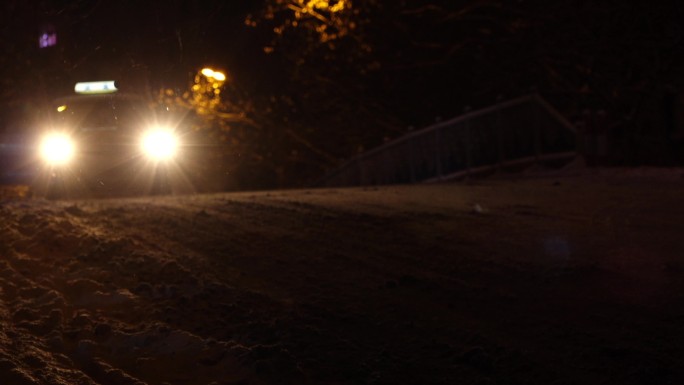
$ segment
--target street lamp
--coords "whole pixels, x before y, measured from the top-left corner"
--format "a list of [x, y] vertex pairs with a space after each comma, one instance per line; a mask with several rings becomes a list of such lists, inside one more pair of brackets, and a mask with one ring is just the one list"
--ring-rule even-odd
[[221, 82], [225, 81], [226, 80], [226, 76], [222, 72], [216, 71], [210, 68], [203, 68], [201, 71], [202, 75], [203, 75], [211, 80], [215, 80]]
[[215, 71], [213, 74], [214, 79], [215, 79], [218, 81], [222, 82], [226, 80], [226, 76], [221, 72]]
[[211, 68], [205, 67], [195, 74], [194, 83], [191, 88], [192, 92], [192, 97], [193, 103], [198, 112], [203, 113], [208, 113], [217, 109], [221, 103], [221, 99], [220, 95], [227, 78], [225, 74], [219, 71], [216, 71]]

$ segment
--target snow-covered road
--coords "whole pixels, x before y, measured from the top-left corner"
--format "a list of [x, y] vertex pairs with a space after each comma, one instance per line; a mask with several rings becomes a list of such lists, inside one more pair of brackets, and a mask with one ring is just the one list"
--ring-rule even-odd
[[372, 384], [500, 384], [544, 383], [673, 384], [684, 380], [684, 204], [684, 182], [676, 178], [611, 177], [596, 175], [420, 186], [242, 193], [85, 201], [4, 200], [0, 209], [0, 376], [2, 384], [248, 384], [273, 383]]

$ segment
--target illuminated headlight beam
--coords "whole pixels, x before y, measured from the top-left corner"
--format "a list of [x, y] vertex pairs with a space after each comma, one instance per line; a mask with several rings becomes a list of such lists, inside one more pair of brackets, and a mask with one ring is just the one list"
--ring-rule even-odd
[[170, 160], [175, 156], [178, 148], [178, 139], [174, 133], [170, 130], [157, 128], [145, 132], [142, 139], [142, 148], [144, 153], [151, 159], [158, 161]]
[[74, 154], [74, 145], [71, 139], [66, 134], [56, 133], [52, 133], [46, 135], [42, 140], [40, 147], [40, 154], [43, 160], [49, 164], [57, 166], [67, 164], [72, 158]]

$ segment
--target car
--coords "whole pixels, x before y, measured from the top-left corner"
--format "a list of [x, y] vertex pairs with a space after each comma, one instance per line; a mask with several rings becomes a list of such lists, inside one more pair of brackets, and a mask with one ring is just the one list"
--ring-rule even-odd
[[38, 170], [30, 187], [34, 196], [50, 198], [95, 197], [127, 195], [166, 194], [188, 193], [220, 190], [223, 176], [218, 158], [221, 148], [192, 128], [183, 120], [176, 119], [163, 108], [154, 108], [153, 102], [137, 94], [119, 92], [114, 82], [90, 82], [76, 84], [77, 95], [55, 99], [50, 120], [41, 130], [35, 146], [38, 158]]

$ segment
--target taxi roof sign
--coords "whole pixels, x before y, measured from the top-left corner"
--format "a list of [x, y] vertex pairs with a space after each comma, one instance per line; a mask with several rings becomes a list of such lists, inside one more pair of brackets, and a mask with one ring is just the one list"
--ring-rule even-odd
[[102, 94], [113, 93], [118, 91], [115, 81], [110, 81], [83, 82], [76, 83], [74, 88], [76, 93], [81, 94]]

